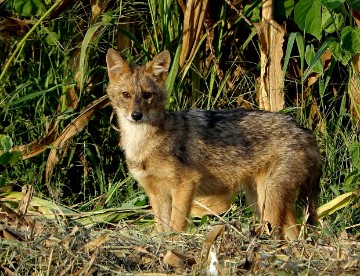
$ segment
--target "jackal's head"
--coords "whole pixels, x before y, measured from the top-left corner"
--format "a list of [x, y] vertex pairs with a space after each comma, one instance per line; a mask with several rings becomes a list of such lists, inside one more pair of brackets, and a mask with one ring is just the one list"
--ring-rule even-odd
[[142, 66], [131, 66], [113, 49], [109, 49], [106, 57], [109, 80], [109, 85], [107, 89], [107, 93], [113, 107], [121, 119], [125, 117], [128, 120], [135, 123], [140, 122], [148, 123], [152, 124], [162, 117], [166, 98], [165, 82], [170, 64], [170, 55], [167, 50], [157, 55], [153, 60]]

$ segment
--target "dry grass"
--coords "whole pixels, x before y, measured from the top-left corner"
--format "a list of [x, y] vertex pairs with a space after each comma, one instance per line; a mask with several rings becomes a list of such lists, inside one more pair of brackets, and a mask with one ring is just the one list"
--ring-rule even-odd
[[[28, 199], [27, 210], [23, 209], [25, 194], [21, 200], [9, 200], [9, 197], [0, 197], [0, 274], [7, 275], [101, 275], [131, 274], [144, 275], [153, 273], [162, 274], [182, 274], [199, 275], [206, 274], [210, 265], [209, 256], [216, 256], [218, 262], [215, 266], [218, 274], [211, 275], [273, 274], [282, 272], [288, 274], [336, 274], [357, 275], [360, 269], [360, 243], [357, 237], [348, 236], [344, 231], [339, 237], [324, 234], [324, 229], [311, 229], [311, 239], [290, 242], [277, 240], [264, 233], [257, 233], [251, 222], [240, 222], [234, 216], [227, 225], [206, 224], [178, 236], [156, 233], [146, 221], [148, 212], [144, 210], [142, 214], [134, 212], [136, 218], [121, 220], [115, 224], [107, 222], [100, 224], [84, 226], [79, 223], [78, 217], [85, 215], [74, 212], [63, 213], [68, 209], [52, 204], [53, 215], [44, 210], [51, 210], [49, 206], [40, 208], [39, 203], [33, 204], [36, 198]], [[58, 212], [54, 216], [56, 208]]]

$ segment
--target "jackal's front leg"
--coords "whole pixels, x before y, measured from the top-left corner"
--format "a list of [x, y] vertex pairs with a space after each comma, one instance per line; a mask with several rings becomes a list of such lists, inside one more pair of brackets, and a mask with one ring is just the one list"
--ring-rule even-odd
[[170, 225], [170, 229], [177, 232], [186, 230], [190, 214], [193, 199], [196, 187], [196, 182], [192, 181], [184, 181], [172, 189], [172, 207]]
[[156, 230], [159, 232], [165, 232], [170, 230], [171, 206], [171, 197], [170, 190], [164, 189], [160, 182], [149, 177], [140, 180], [139, 183], [145, 190], [146, 194], [147, 194], [153, 211]]
[[170, 194], [164, 193], [163, 191], [159, 190], [155, 192], [147, 192], [153, 211], [154, 215], [154, 219], [157, 232], [165, 232], [170, 231], [171, 206], [171, 198]]

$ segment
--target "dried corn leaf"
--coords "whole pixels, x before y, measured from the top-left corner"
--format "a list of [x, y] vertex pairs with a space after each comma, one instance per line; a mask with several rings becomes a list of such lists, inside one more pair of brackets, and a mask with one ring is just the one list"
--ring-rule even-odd
[[263, 2], [262, 18], [262, 23], [254, 24], [256, 28], [261, 46], [261, 69], [259, 81], [259, 105], [261, 109], [272, 111], [278, 111], [284, 108], [284, 96], [283, 92], [284, 84], [282, 76], [282, 67], [281, 62], [283, 55], [283, 46], [285, 31], [286, 30], [273, 19], [273, 6], [271, 0], [267, 0]]
[[91, 0], [92, 19], [93, 22], [95, 22], [99, 15], [104, 12], [107, 8], [110, 2], [110, 0]]
[[[90, 212], [81, 213], [64, 206], [59, 205], [52, 201], [43, 199], [33, 196], [29, 202], [27, 212], [28, 215], [41, 217], [52, 220], [56, 219], [59, 215], [72, 221], [78, 225], [82, 225], [88, 227], [95, 224], [102, 223], [115, 223], [134, 215], [143, 214], [150, 214], [148, 206], [134, 207], [125, 207], [106, 209]], [[7, 217], [14, 219], [20, 219], [21, 217], [13, 210], [6, 205], [14, 206], [18, 206], [23, 198], [23, 194], [20, 192], [11, 192], [10, 194], [4, 195], [0, 199], [0, 207], [7, 213]], [[25, 216], [26, 223], [31, 226], [32, 222], [27, 220]]]
[[83, 246], [83, 249], [85, 253], [89, 253], [92, 252], [101, 246], [101, 245], [109, 240], [108, 235], [109, 234], [102, 234], [102, 235], [93, 240], [92, 240]]
[[182, 46], [180, 58], [180, 66], [181, 68], [184, 64], [186, 59], [187, 58], [190, 51], [191, 40], [192, 36], [191, 35], [193, 32], [193, 24], [191, 23], [192, 15], [194, 9], [193, 7], [195, 3], [194, 2], [196, 1], [192, 0], [188, 0], [186, 4], [186, 8], [184, 16], [183, 27]]
[[96, 266], [93, 266], [96, 258], [99, 252], [99, 251], [97, 248], [92, 255], [92, 256], [90, 260], [82, 270], [81, 271], [80, 270], [78, 275], [96, 275], [97, 270]]
[[217, 237], [218, 237], [224, 233], [225, 229], [225, 225], [219, 225], [215, 227], [206, 235], [204, 243], [205, 246], [209, 247], [213, 244]]
[[356, 192], [349, 192], [345, 194], [343, 194], [339, 196], [327, 203], [319, 207], [317, 211], [318, 215], [319, 218], [323, 218], [349, 205], [352, 201], [356, 199], [359, 200], [360, 195], [360, 191]]
[[352, 11], [353, 18], [355, 21], [358, 27], [360, 27], [360, 12], [355, 10], [354, 8]]
[[[209, 259], [210, 255], [210, 250], [215, 241], [218, 237], [224, 233], [225, 229], [225, 225], [219, 225], [215, 227], [214, 227], [207, 235], [205, 238], [204, 244], [203, 246], [204, 256], [206, 260]], [[201, 263], [203, 263], [202, 261]]]
[[26, 214], [31, 200], [34, 195], [35, 191], [32, 185], [26, 185], [22, 187], [22, 192], [23, 196], [19, 203], [18, 207], [18, 211], [19, 215], [23, 216]]
[[[41, 215], [48, 219], [55, 219], [57, 214], [69, 215], [78, 216], [78, 213], [70, 209], [63, 206], [58, 205], [51, 201], [43, 199], [33, 196], [29, 204], [27, 213], [31, 213], [36, 212], [37, 216]], [[0, 203], [2, 202], [6, 203], [7, 202], [11, 202], [19, 205], [23, 197], [23, 193], [19, 192], [11, 192], [10, 194], [4, 195], [0, 198]]]
[[[92, 102], [90, 106], [80, 113], [80, 115], [71, 122], [63, 131], [53, 144], [54, 148], [51, 149], [46, 165], [46, 171], [45, 173], [46, 183], [49, 183], [50, 178], [53, 172], [54, 167], [58, 159], [57, 148], [63, 148], [67, 141], [79, 132], [82, 131], [96, 111], [104, 108], [109, 105], [109, 100], [106, 95]], [[51, 187], [48, 187], [51, 193]]]
[[11, 227], [4, 227], [0, 228], [0, 237], [2, 237], [6, 240], [12, 240], [23, 241], [25, 240], [23, 236], [18, 232], [10, 228]]
[[195, 24], [196, 28], [196, 32], [195, 36], [193, 40], [192, 47], [190, 54], [188, 57], [188, 60], [192, 60], [192, 58], [196, 53], [200, 39], [200, 38], [202, 35], [205, 17], [207, 9], [208, 4], [208, 0], [202, 0], [201, 2], [201, 6], [199, 5], [196, 10], [195, 12], [195, 16], [198, 16], [194, 19], [196, 20]]
[[208, 0], [189, 0], [186, 4], [186, 9], [184, 15], [183, 27], [182, 46], [179, 64], [182, 68], [187, 60], [191, 60], [191, 56], [195, 54], [195, 50], [200, 39], [205, 17], [207, 7], [208, 3]]
[[148, 206], [140, 206], [142, 207], [137, 207], [125, 208], [125, 207], [105, 209], [96, 211], [83, 213], [79, 214], [75, 217], [72, 218], [73, 221], [84, 226], [91, 226], [95, 224], [102, 223], [115, 223], [119, 221], [127, 218], [135, 214], [149, 213]]
[[11, 220], [17, 220], [21, 218], [17, 212], [10, 207], [8, 206], [12, 206], [10, 204], [6, 204], [7, 202], [6, 200], [2, 200], [2, 198], [0, 198], [0, 208], [1, 212], [0, 214], [6, 214], [6, 217]]
[[31, 20], [22, 20], [12, 17], [5, 17], [4, 19], [0, 21], [0, 37], [4, 38], [5, 39], [9, 39], [15, 34], [20, 36], [23, 35], [30, 25], [33, 25], [35, 22]]
[[186, 10], [186, 7], [183, 0], [178, 0], [178, 3], [181, 8], [183, 13], [185, 14]]
[[[332, 53], [328, 48], [321, 57], [321, 59], [323, 67], [323, 72], [324, 72], [329, 69], [331, 64]], [[311, 73], [310, 73], [306, 81], [306, 83], [305, 85], [307, 88], [314, 84], [321, 75], [321, 74], [313, 72]]]
[[168, 250], [165, 255], [163, 261], [164, 263], [169, 265], [175, 268], [184, 269], [186, 264], [193, 265], [197, 262], [195, 260], [192, 256], [188, 256], [182, 253], [171, 250]]

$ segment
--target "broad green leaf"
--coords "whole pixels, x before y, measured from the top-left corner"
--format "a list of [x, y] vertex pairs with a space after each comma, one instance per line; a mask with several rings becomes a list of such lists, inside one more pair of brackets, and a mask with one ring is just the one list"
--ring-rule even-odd
[[260, 5], [254, 5], [254, 2], [253, 4], [247, 5], [244, 6], [243, 10], [243, 14], [252, 22], [260, 22]]
[[31, 16], [37, 16], [41, 15], [46, 12], [46, 8], [40, 0], [14, 0], [14, 7], [16, 12], [22, 16], [30, 17]]
[[14, 7], [16, 12], [22, 16], [29, 16], [33, 15], [33, 6], [31, 1], [21, 0], [15, 0], [14, 3]]
[[9, 151], [12, 148], [13, 144], [12, 140], [9, 136], [5, 135], [0, 135], [0, 146], [1, 146], [0, 150], [5, 152]]
[[347, 187], [354, 188], [352, 187], [355, 183], [355, 185], [358, 185], [358, 181], [360, 184], [360, 172], [359, 170], [355, 170], [353, 171], [347, 175], [346, 176], [344, 183], [344, 186]]
[[107, 23], [112, 23], [116, 20], [115, 19], [111, 12], [108, 12], [104, 14], [103, 13], [102, 22]]
[[351, 157], [352, 161], [352, 165], [358, 169], [359, 171], [360, 169], [360, 142], [354, 142], [356, 143], [352, 143], [349, 147], [349, 153]]
[[321, 30], [322, 32], [321, 25], [321, 0], [300, 0], [296, 5], [294, 11], [294, 17], [295, 21], [299, 28], [308, 33], [314, 36], [319, 39], [321, 38]]
[[329, 46], [335, 39], [332, 37], [330, 37], [326, 39], [326, 40], [321, 46], [315, 55], [304, 76], [303, 77], [303, 81], [305, 81], [309, 75], [313, 70], [317, 62], [318, 61], [320, 60], [322, 56], [326, 51], [329, 47]]
[[340, 43], [339, 43], [335, 41], [330, 43], [329, 48], [332, 53], [336, 59], [336, 60], [340, 61], [343, 65], [347, 65], [349, 62], [351, 58], [351, 54], [347, 51], [341, 48]]
[[347, 37], [345, 36], [349, 36], [351, 34], [352, 28], [351, 26], [347, 26], [343, 28], [341, 32], [341, 42], [343, 45], [343, 40]]
[[137, 207], [144, 206], [146, 204], [147, 200], [146, 196], [143, 194], [142, 194], [138, 196], [129, 201], [126, 202], [121, 205], [122, 208], [126, 208]]
[[337, 188], [333, 186], [329, 186], [330, 190], [337, 196], [340, 196], [340, 190]]
[[352, 8], [358, 11], [360, 11], [360, 0], [347, 0], [347, 1], [351, 7]]
[[279, 0], [275, 1], [275, 14], [277, 15], [284, 16], [288, 18], [291, 13], [293, 10], [295, 5], [295, 1], [293, 0], [288, 0], [280, 1], [282, 0]]
[[0, 188], [6, 184], [7, 182], [7, 178], [1, 175], [0, 176]]
[[323, 67], [320, 59], [319, 59], [315, 61], [315, 52], [314, 47], [311, 43], [311, 45], [307, 45], [306, 48], [305, 55], [305, 59], [309, 67], [314, 61], [315, 63], [313, 67], [313, 72], [321, 74], [323, 71]]
[[45, 40], [47, 43], [47, 44], [52, 46], [60, 43], [58, 41], [59, 38], [57, 34], [58, 33], [52, 32], [50, 32], [45, 39]]
[[352, 38], [353, 44], [354, 42], [353, 49], [355, 54], [360, 53], [360, 28], [358, 27], [356, 28], [352, 31]]
[[21, 153], [17, 151], [7, 152], [9, 151], [2, 153], [0, 156], [0, 164], [3, 165], [11, 165], [17, 162], [21, 157]]
[[41, 2], [43, 1], [37, 0], [32, 0], [32, 1], [34, 4], [36, 8], [36, 15], [40, 15], [44, 14], [47, 10], [43, 3]]
[[333, 10], [341, 6], [345, 1], [346, 0], [322, 0], [322, 5], [331, 10]]
[[355, 54], [360, 53], [360, 28], [353, 28], [349, 26], [347, 26], [342, 30], [341, 35], [341, 47], [345, 50], [346, 50], [352, 54]]
[[333, 33], [340, 30], [343, 28], [345, 21], [345, 19], [342, 13], [330, 12], [327, 8], [323, 7], [322, 14], [322, 29], [328, 33]]

